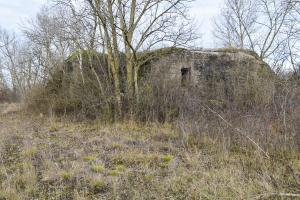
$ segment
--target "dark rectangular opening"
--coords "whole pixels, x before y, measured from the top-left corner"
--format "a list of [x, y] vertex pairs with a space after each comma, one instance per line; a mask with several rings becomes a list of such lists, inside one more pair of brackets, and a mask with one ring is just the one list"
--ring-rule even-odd
[[190, 80], [190, 68], [181, 68], [181, 74], [182, 78], [181, 82], [182, 86], [187, 86]]

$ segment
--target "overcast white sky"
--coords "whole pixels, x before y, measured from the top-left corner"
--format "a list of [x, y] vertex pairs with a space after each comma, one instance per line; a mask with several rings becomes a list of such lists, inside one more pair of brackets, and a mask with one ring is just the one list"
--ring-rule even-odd
[[[48, 0], [0, 0], [0, 27], [10, 30], [16, 30], [20, 27], [25, 20], [34, 17], [40, 8]], [[215, 45], [213, 41], [213, 37], [211, 36], [212, 26], [212, 18], [218, 14], [223, 3], [223, 0], [197, 0], [193, 2], [190, 15], [195, 18], [195, 22], [201, 26], [199, 31], [203, 34], [202, 41], [198, 46], [209, 47], [214, 47]]]

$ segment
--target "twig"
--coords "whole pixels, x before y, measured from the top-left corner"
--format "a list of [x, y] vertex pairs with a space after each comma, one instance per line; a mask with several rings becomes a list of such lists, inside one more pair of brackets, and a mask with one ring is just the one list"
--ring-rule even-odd
[[240, 129], [235, 127], [229, 122], [225, 119], [218, 113], [209, 107], [205, 105], [204, 107], [214, 114], [216, 115], [224, 122], [230, 127], [236, 131], [240, 134], [244, 136], [252, 143], [256, 146], [258, 150], [262, 152], [269, 160], [270, 158], [267, 152], [262, 149], [262, 147], [260, 147], [258, 143], [253, 140], [255, 139], [250, 138], [245, 132]]
[[286, 193], [265, 193], [267, 194], [262, 194], [258, 196], [253, 198], [254, 199], [263, 199], [273, 197], [277, 197], [275, 196], [280, 197], [293, 197], [291, 198], [296, 197], [294, 198], [299, 197], [300, 197], [300, 194]]

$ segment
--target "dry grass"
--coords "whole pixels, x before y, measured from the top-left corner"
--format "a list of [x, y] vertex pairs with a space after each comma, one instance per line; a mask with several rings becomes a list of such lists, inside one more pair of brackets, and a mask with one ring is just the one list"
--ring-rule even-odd
[[3, 103], [5, 104], [0, 104], [0, 114], [3, 115], [11, 113], [19, 112], [21, 109], [21, 108], [20, 104], [14, 103]]
[[258, 197], [273, 199], [277, 196], [269, 197], [265, 194], [287, 193], [300, 194], [300, 157], [299, 152], [271, 152], [269, 160], [252, 150], [234, 146], [230, 149], [224, 150], [221, 144], [212, 144], [208, 138], [188, 146], [183, 144], [177, 131], [174, 130], [170, 124], [160, 125], [154, 124], [140, 125], [131, 121], [112, 125], [100, 123], [73, 123], [56, 119], [49, 119], [42, 116], [31, 116], [12, 113], [0, 116], [0, 199], [133, 199], [254, 199]]

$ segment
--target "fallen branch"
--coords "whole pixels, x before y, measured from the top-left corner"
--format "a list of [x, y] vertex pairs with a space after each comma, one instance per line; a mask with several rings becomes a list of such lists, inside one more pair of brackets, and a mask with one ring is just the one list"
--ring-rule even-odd
[[211, 112], [217, 116], [230, 127], [234, 130], [240, 134], [244, 136], [252, 143], [256, 146], [258, 150], [262, 152], [268, 159], [270, 158], [267, 152], [263, 150], [263, 148], [259, 146], [259, 144], [258, 143], [253, 140], [255, 139], [250, 138], [245, 132], [240, 129], [235, 127], [229, 122], [225, 119], [218, 113], [209, 107], [205, 105], [204, 108], [208, 109]]
[[295, 198], [300, 197], [300, 194], [286, 193], [265, 193], [267, 194], [262, 194], [258, 196], [253, 198], [254, 199], [263, 199], [273, 197], [290, 197]]

